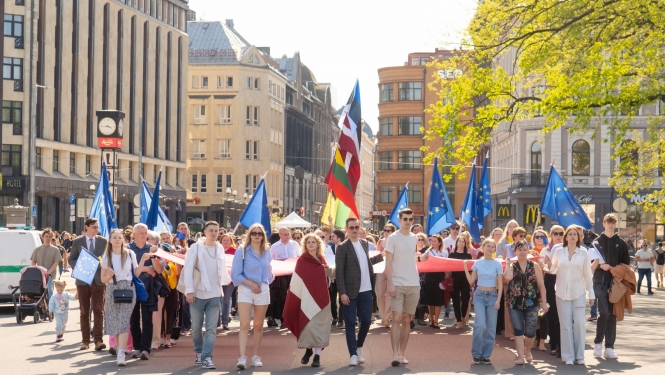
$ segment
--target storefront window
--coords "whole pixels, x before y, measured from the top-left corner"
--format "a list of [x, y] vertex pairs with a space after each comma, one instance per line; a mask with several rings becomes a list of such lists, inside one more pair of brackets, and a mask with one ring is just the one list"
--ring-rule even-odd
[[586, 176], [590, 175], [590, 148], [589, 143], [584, 140], [578, 140], [573, 143], [572, 150], [572, 174]]

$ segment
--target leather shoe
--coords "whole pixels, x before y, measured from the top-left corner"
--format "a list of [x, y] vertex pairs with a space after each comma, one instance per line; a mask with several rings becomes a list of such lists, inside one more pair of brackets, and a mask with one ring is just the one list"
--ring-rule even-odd
[[84, 344], [81, 345], [79, 349], [81, 350], [85, 350], [89, 349], [89, 344], [84, 343]]
[[96, 351], [100, 351], [106, 349], [106, 345], [102, 342], [97, 342], [99, 343], [95, 343], [95, 349]]

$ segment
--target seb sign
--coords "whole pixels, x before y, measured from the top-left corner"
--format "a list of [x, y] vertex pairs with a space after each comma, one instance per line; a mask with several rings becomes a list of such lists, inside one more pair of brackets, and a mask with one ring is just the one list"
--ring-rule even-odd
[[437, 70], [437, 74], [440, 79], [454, 79], [459, 77], [463, 74], [462, 70], [458, 69], [454, 69], [454, 70], [449, 69], [443, 70]]

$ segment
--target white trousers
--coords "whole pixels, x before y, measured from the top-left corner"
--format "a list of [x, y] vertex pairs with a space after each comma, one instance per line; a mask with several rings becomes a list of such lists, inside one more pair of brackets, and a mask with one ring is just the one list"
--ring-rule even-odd
[[556, 297], [558, 314], [560, 326], [561, 358], [564, 361], [584, 360], [584, 353], [586, 333], [585, 322], [586, 293], [575, 300], [566, 300]]

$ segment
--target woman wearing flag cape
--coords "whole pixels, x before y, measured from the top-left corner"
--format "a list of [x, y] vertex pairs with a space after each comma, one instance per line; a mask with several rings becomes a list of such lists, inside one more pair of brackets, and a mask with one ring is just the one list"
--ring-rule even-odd
[[328, 277], [334, 278], [335, 270], [327, 265], [324, 255], [324, 245], [320, 238], [313, 232], [304, 236], [302, 243], [302, 255], [298, 258], [290, 285], [284, 309], [284, 324], [296, 337], [298, 341], [298, 348], [306, 348], [305, 354], [300, 363], [305, 364], [309, 363], [310, 357], [314, 354], [311, 367], [320, 367], [320, 356], [322, 349], [328, 346], [331, 330], [331, 318], [330, 300], [328, 292]]

